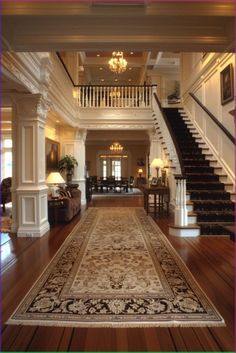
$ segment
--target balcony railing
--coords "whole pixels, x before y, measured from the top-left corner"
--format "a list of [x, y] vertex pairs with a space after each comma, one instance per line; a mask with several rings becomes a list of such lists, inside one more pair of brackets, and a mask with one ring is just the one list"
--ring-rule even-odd
[[88, 85], [86, 86], [80, 86], [76, 87], [75, 96], [78, 100], [79, 107], [84, 108], [152, 108], [152, 96], [155, 85], [131, 86], [96, 86]]

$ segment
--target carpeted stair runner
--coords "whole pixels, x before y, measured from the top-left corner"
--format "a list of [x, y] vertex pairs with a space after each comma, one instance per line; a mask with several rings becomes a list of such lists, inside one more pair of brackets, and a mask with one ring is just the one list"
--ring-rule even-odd
[[165, 108], [164, 110], [170, 124], [175, 133], [176, 139], [181, 151], [186, 179], [187, 192], [190, 194], [190, 199], [193, 204], [193, 211], [197, 218], [197, 224], [200, 225], [202, 235], [211, 235], [230, 234], [225, 230], [224, 225], [231, 224], [234, 222], [234, 204], [230, 198], [231, 196], [229, 192], [225, 191], [225, 185], [220, 180], [218, 175], [214, 173], [214, 167], [210, 167], [210, 161], [206, 159], [206, 157], [194, 137], [190, 131], [176, 108]]

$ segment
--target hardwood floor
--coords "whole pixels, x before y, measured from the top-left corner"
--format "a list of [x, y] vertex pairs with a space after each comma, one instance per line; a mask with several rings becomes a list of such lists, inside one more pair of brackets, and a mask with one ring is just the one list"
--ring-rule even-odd
[[[222, 237], [178, 238], [168, 235], [168, 219], [164, 217], [156, 221], [171, 243], [188, 267], [202, 288], [225, 319], [226, 327], [203, 328], [183, 328], [179, 327], [167, 328], [148, 328], [110, 329], [100, 328], [100, 329], [24, 326], [2, 325], [2, 351], [9, 351], [154, 351], [234, 351], [234, 243], [230, 239]], [[1, 246], [2, 262], [2, 321], [5, 322], [44, 269], [75, 225], [80, 219], [82, 215], [78, 215], [68, 224], [61, 224], [53, 227], [49, 233], [40, 239], [20, 239], [13, 236]], [[125, 198], [121, 196], [116, 198], [91, 201], [90, 206], [103, 207], [109, 206], [116, 207], [142, 207], [142, 197]]]

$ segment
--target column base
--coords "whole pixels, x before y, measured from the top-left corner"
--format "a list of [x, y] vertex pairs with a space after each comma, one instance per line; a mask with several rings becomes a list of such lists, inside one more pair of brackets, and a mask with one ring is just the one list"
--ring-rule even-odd
[[29, 227], [23, 226], [18, 228], [17, 235], [19, 237], [30, 237], [34, 238], [37, 237], [41, 237], [50, 230], [50, 226], [48, 222], [49, 221], [47, 221], [39, 227]]

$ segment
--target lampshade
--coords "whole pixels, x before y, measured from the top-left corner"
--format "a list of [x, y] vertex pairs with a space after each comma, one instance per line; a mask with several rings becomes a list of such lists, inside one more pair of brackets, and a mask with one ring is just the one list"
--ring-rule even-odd
[[46, 180], [46, 183], [49, 184], [61, 184], [65, 183], [65, 181], [59, 172], [51, 172], [48, 176]]
[[162, 159], [158, 158], [155, 158], [151, 163], [150, 167], [155, 168], [162, 168], [164, 167], [164, 163], [163, 163]]
[[139, 170], [138, 168], [138, 173], [142, 173], [141, 174], [143, 173], [143, 169], [141, 167]]

